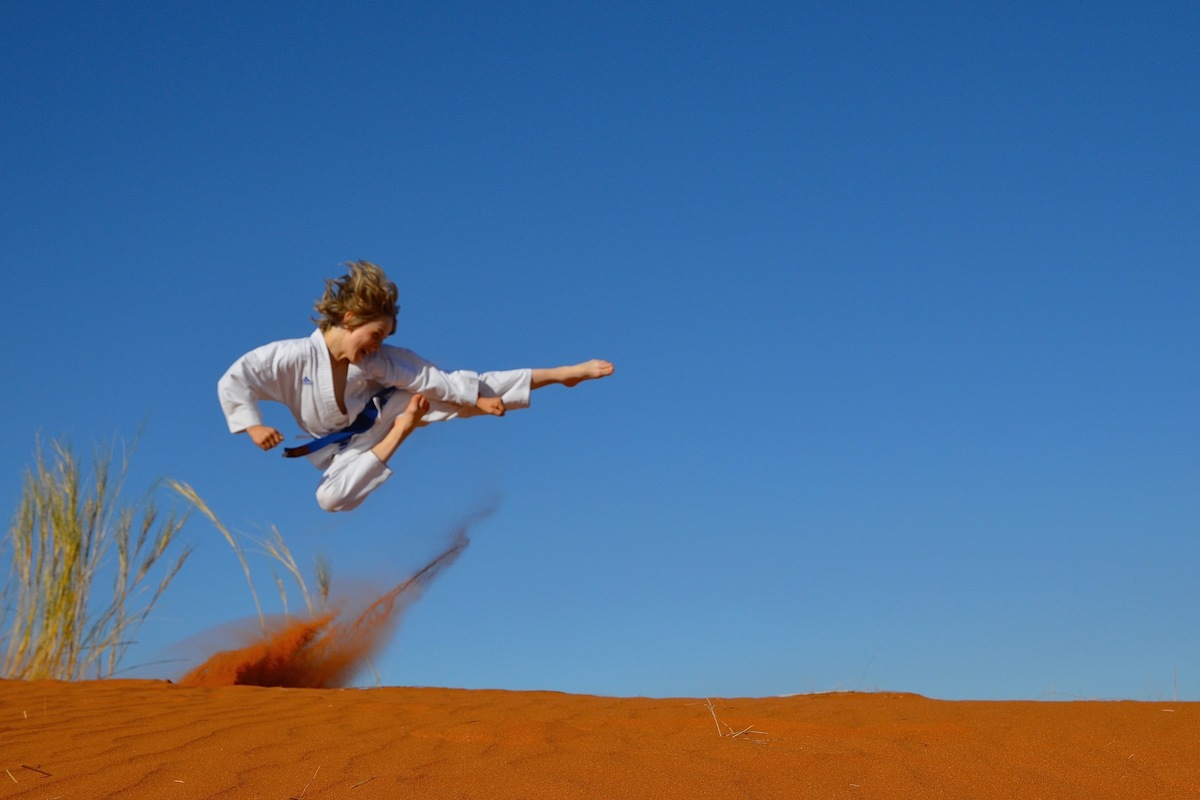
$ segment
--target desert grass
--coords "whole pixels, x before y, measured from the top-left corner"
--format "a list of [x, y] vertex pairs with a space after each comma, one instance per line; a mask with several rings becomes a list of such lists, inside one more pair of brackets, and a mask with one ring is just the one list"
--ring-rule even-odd
[[[241, 537], [246, 539], [290, 576], [297, 586], [309, 617], [324, 611], [327, 607], [332, 579], [332, 571], [330, 561], [322, 555], [317, 558], [315, 567], [316, 595], [312, 592], [282, 534], [272, 524], [267, 535], [260, 537], [242, 533]], [[253, 599], [260, 627], [263, 633], [267, 633], [267, 622], [244, 548], [238, 538], [221, 520], [212, 509], [189, 484], [175, 480], [168, 480], [167, 485], [182, 497], [196, 510], [209, 520], [229, 545], [239, 562]], [[288, 596], [285, 582], [278, 572], [273, 572], [274, 581], [283, 606], [283, 614], [289, 617]]]
[[[162, 516], [151, 494], [131, 505], [120, 498], [134, 447], [123, 447], [119, 462], [113, 445], [95, 448], [88, 471], [67, 443], [55, 439], [45, 448], [39, 439], [32, 468], [26, 470], [18, 508], [0, 547], [0, 558], [9, 560], [9, 577], [0, 593], [0, 639], [4, 645], [0, 673], [9, 679], [75, 679], [112, 676], [136, 632], [184, 564], [192, 548], [183, 546], [176, 557], [167, 557], [187, 519], [187, 513]], [[111, 595], [103, 600], [96, 580], [115, 554], [115, 571]]]

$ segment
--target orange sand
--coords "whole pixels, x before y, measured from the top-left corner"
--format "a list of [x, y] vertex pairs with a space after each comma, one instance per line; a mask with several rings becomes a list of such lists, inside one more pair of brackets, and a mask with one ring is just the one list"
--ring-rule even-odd
[[1200, 704], [1171, 702], [944, 702], [903, 694], [829, 694], [767, 699], [713, 700], [712, 711], [703, 699], [621, 699], [548, 693], [399, 688], [355, 689], [202, 688], [147, 681], [55, 682], [0, 681], [0, 798], [181, 798], [359, 799], [371, 798], [721, 798], [1073, 798], [1200, 799]]

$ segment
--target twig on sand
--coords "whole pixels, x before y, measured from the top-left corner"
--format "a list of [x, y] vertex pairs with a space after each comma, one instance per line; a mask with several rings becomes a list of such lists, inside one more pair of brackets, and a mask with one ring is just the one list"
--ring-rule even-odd
[[729, 728], [728, 738], [736, 738], [745, 735], [766, 735], [766, 733], [761, 731], [753, 730], [753, 726], [749, 726], [741, 731], [734, 732], [731, 727], [727, 725], [726, 727]]
[[720, 726], [720, 723], [715, 712], [715, 709], [710, 698], [706, 698], [706, 704], [711, 713], [718, 732], [718, 736], [723, 736]]
[[355, 789], [369, 783], [377, 779], [379, 776], [373, 776], [369, 778], [353, 785], [348, 788]]
[[14, 783], [18, 783], [18, 781], [17, 780], [9, 770], [5, 769], [5, 772]]
[[[746, 735], [748, 740], [755, 735], [766, 736], [765, 732], [754, 730], [752, 725], [740, 731], [736, 731], [729, 725], [723, 722], [717, 717], [714, 704], [710, 698], [706, 698], [705, 706], [709, 709], [717, 729], [718, 735], [723, 738], [738, 738]], [[722, 731], [722, 724], [725, 728], [725, 732]]]
[[38, 773], [45, 777], [51, 777], [51, 774], [37, 767], [21, 764], [22, 768], [28, 770]]
[[318, 765], [313, 775], [306, 784], [299, 795], [295, 797], [290, 797], [289, 800], [301, 800], [304, 796], [312, 782], [315, 778], [320, 769], [320, 765]]

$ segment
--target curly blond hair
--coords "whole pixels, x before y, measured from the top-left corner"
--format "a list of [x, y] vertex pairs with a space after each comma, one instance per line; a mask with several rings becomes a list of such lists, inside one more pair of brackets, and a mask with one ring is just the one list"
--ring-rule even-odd
[[324, 296], [313, 305], [319, 316], [312, 318], [323, 332], [338, 325], [353, 329], [376, 319], [387, 318], [391, 320], [391, 332], [395, 332], [396, 320], [399, 309], [397, 288], [380, 267], [368, 261], [360, 260], [345, 263], [349, 273], [338, 279], [327, 279]]

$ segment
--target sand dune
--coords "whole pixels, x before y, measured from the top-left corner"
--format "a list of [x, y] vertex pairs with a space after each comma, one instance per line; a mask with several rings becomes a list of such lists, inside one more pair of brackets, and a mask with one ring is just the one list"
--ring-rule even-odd
[[407, 688], [343, 689], [200, 688], [146, 681], [56, 682], [0, 681], [0, 798], [272, 798], [643, 798], [1123, 798], [1200, 798], [1200, 704], [1169, 702], [945, 702], [904, 694], [830, 694], [763, 699], [676, 699], [622, 699], [549, 693]]

